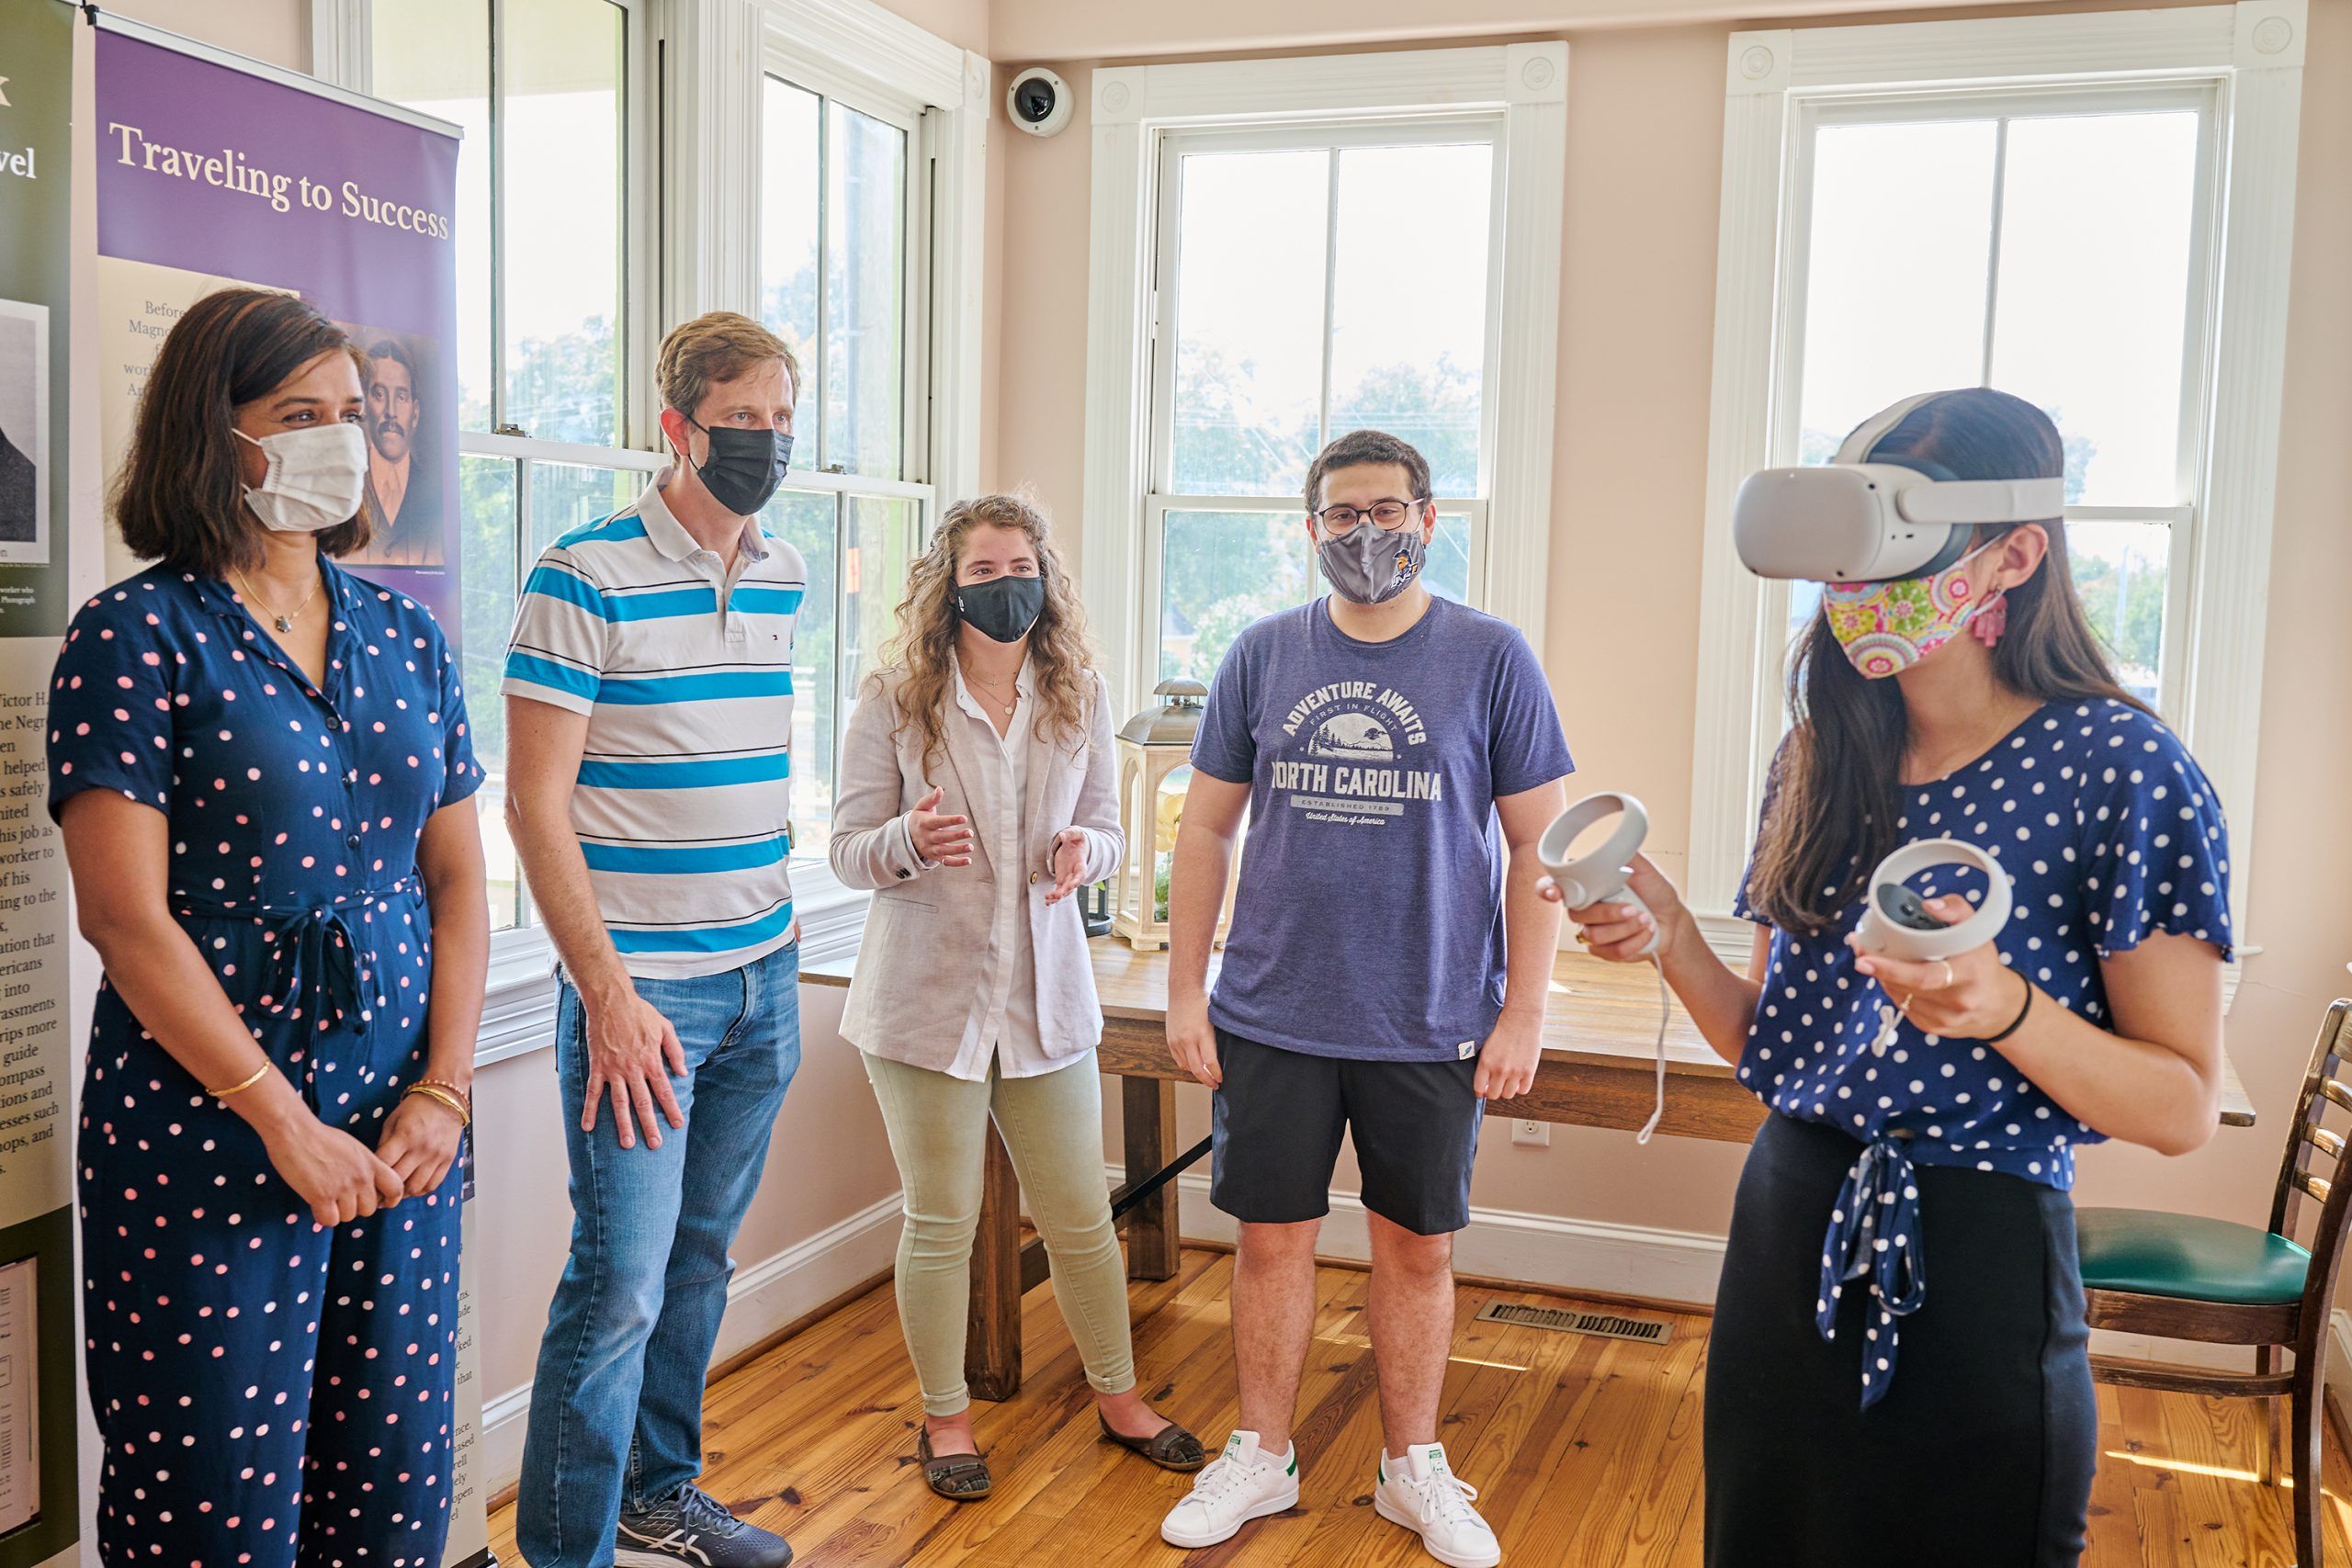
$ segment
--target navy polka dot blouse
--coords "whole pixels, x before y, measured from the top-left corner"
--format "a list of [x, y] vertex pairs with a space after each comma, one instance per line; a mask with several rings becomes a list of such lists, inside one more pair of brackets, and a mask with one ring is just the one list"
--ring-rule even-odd
[[[2227, 832], [2214, 788], [2177, 738], [2158, 719], [2124, 703], [2103, 700], [2047, 704], [1978, 760], [1933, 783], [1902, 790], [1897, 843], [1952, 837], [1993, 854], [2014, 883], [2014, 913], [1995, 943], [2003, 962], [2031, 978], [2049, 1001], [2109, 1027], [2100, 960], [2161, 932], [2188, 935], [2232, 953]], [[1918, 1305], [1920, 1270], [1909, 1249], [1917, 1227], [1909, 1162], [1996, 1171], [2065, 1190], [2074, 1183], [2075, 1147], [2103, 1140], [1984, 1043], [1928, 1035], [1901, 1018], [1883, 1055], [1875, 1049], [1889, 997], [1856, 969], [1857, 954], [1845, 943], [1865, 909], [1858, 895], [1818, 936], [1772, 931], [1769, 970], [1736, 1076], [1777, 1112], [1836, 1127], [1866, 1146], [1831, 1219], [1819, 1313], [1826, 1333], [1842, 1283], [1869, 1273], [1882, 1309], [1884, 1359], [1864, 1371], [1892, 1371], [1892, 1318]], [[1984, 897], [1978, 874], [1951, 866], [1912, 883], [1922, 893]], [[1758, 921], [1743, 880], [1735, 912]]]

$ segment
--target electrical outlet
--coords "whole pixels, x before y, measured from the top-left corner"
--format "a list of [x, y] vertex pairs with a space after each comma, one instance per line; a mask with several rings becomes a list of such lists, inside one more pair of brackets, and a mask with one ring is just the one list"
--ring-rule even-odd
[[1545, 1147], [1550, 1146], [1550, 1123], [1532, 1119], [1515, 1119], [1512, 1122], [1512, 1143], [1520, 1145]]

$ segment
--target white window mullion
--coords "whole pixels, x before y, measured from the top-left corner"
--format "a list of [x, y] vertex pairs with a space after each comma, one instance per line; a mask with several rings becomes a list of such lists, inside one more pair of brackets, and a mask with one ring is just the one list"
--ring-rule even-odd
[[2005, 201], [2010, 121], [2006, 114], [1996, 120], [1994, 166], [1990, 199], [1989, 229], [1979, 386], [1991, 387], [1994, 383], [1994, 359], [1996, 342], [2005, 221]]

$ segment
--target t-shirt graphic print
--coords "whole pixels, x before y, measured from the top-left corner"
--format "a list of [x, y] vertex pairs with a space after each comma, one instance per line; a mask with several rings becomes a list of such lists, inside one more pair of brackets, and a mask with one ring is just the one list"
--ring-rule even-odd
[[1331, 682], [1306, 694], [1284, 716], [1281, 729], [1293, 745], [1290, 756], [1272, 761], [1271, 791], [1290, 809], [1309, 812], [1310, 819], [1359, 827], [1381, 827], [1406, 819], [1413, 804], [1437, 805], [1444, 799], [1444, 775], [1427, 749], [1430, 732], [1411, 701], [1379, 681], [1350, 680]]
[[1408, 1061], [1456, 1060], [1482, 1045], [1501, 1010], [1506, 962], [1501, 897], [1506, 858], [1493, 802], [1560, 779], [1574, 769], [1549, 692], [1532, 651], [1515, 627], [1441, 597], [1409, 632], [1386, 643], [1361, 643], [1338, 630], [1324, 600], [1259, 621], [1238, 637], [1216, 675], [1192, 761], [1201, 773], [1252, 789], [1233, 929], [1210, 1007], [1216, 1025], [1263, 1044], [1316, 1055]]

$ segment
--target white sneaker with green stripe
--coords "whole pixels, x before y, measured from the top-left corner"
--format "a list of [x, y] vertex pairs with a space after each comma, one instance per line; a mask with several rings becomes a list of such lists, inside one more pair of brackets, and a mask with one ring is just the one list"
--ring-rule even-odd
[[1451, 1568], [1493, 1568], [1502, 1558], [1494, 1531], [1472, 1506], [1477, 1491], [1453, 1474], [1441, 1444], [1412, 1445], [1401, 1460], [1383, 1456], [1378, 1464], [1378, 1483], [1373, 1498], [1376, 1512], [1382, 1517], [1419, 1534], [1428, 1553]]
[[1168, 1514], [1161, 1527], [1162, 1539], [1171, 1545], [1185, 1549], [1205, 1548], [1229, 1540], [1249, 1521], [1284, 1512], [1297, 1506], [1299, 1491], [1295, 1447], [1277, 1456], [1261, 1452], [1258, 1433], [1237, 1430], [1231, 1434], [1222, 1453], [1199, 1472], [1189, 1494]]

